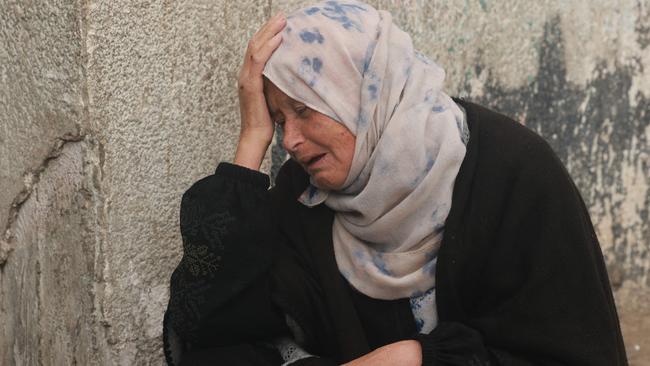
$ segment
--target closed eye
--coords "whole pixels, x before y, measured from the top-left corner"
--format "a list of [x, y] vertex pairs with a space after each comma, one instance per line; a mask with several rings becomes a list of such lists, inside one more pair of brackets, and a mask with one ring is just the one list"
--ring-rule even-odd
[[296, 115], [297, 114], [302, 117], [306, 115], [309, 110], [309, 108], [305, 106], [299, 106], [295, 108]]

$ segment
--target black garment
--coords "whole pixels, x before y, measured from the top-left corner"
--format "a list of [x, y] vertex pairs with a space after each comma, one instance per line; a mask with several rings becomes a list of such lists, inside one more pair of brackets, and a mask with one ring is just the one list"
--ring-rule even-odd
[[[467, 153], [457, 177], [436, 269], [436, 295], [439, 324], [430, 334], [415, 336], [423, 347], [423, 365], [627, 365], [617, 315], [600, 248], [583, 201], [562, 164], [543, 139], [507, 117], [468, 102], [456, 100], [466, 109], [470, 136]], [[223, 162], [214, 174], [195, 183], [183, 196], [180, 216], [185, 255], [172, 275], [170, 301], [165, 319], [166, 354], [170, 362], [170, 334], [178, 334], [186, 350], [212, 347], [224, 364], [273, 365], [279, 361], [262, 343], [270, 338], [289, 333], [284, 314], [288, 314], [300, 326], [299, 339], [307, 351], [323, 357], [304, 362], [347, 362], [385, 344], [414, 337], [414, 322], [407, 300], [388, 301], [372, 299], [355, 291], [338, 272], [332, 248], [331, 227], [334, 213], [323, 204], [309, 209], [295, 200], [308, 184], [308, 175], [294, 162], [288, 161], [281, 169], [274, 187], [268, 191], [268, 175]], [[253, 361], [250, 354], [233, 363], [232, 347], [245, 347], [259, 359]]]

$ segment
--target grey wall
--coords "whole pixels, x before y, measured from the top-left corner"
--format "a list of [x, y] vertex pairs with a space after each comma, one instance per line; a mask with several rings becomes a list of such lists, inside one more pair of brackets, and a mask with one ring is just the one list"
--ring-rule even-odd
[[[279, 10], [289, 11], [305, 1], [187, 1], [149, 0], [75, 1], [45, 0], [39, 3], [0, 0], [0, 265], [0, 365], [142, 365], [162, 363], [160, 322], [166, 305], [168, 277], [180, 258], [178, 211], [182, 192], [197, 179], [211, 173], [219, 161], [232, 159], [239, 130], [236, 82], [239, 65], [248, 39], [269, 15]], [[413, 36], [415, 46], [447, 69], [449, 92], [509, 114], [546, 137], [567, 166], [588, 204], [610, 271], [632, 365], [650, 365], [650, 235], [648, 227], [649, 190], [650, 6], [646, 0], [550, 0], [533, 2], [521, 0], [371, 1], [394, 14], [395, 21]], [[285, 157], [276, 145], [262, 168], [273, 173]]]
[[85, 156], [90, 149], [81, 132], [86, 118], [83, 101], [86, 87], [83, 71], [85, 46], [79, 25], [79, 4], [60, 1], [50, 1], [43, 5], [26, 2], [9, 2], [2, 0], [0, 4], [0, 229], [0, 365], [36, 365], [42, 360], [44, 364], [70, 365], [75, 360], [81, 364], [88, 364], [96, 325], [93, 318], [93, 288], [97, 282], [93, 269], [95, 252], [91, 233], [88, 229], [93, 227], [92, 194], [86, 189], [87, 171]]

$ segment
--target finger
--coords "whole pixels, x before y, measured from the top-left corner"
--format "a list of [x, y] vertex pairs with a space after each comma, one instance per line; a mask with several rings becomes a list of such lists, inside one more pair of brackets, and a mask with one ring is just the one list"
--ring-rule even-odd
[[273, 24], [273, 22], [280, 18], [282, 16], [283, 16], [282, 12], [278, 12], [267, 20], [262, 27], [260, 27], [256, 33], [256, 35], [259, 35], [260, 34], [271, 25]]
[[263, 45], [255, 52], [250, 55], [251, 64], [251, 68], [254, 73], [261, 73], [261, 69], [263, 69], [266, 63], [272, 54], [277, 48], [281, 44], [282, 38], [282, 33], [278, 33]]
[[246, 54], [247, 59], [250, 58], [250, 54], [254, 53], [266, 42], [269, 37], [265, 36], [269, 33], [269, 28], [273, 23], [273, 22], [278, 20], [279, 13], [276, 16], [270, 19], [252, 36], [248, 43], [247, 52], [247, 56]]
[[286, 24], [286, 18], [280, 13], [275, 17], [268, 21], [268, 26], [263, 27], [257, 35], [253, 36], [252, 40], [255, 47], [253, 48], [260, 48], [273, 37], [283, 29]]
[[280, 12], [265, 22], [257, 31], [251, 38], [249, 41], [249, 49], [253, 49], [255, 45], [255, 44], [259, 44], [264, 35], [268, 32], [268, 29], [273, 23], [275, 21], [279, 18], [280, 14]]

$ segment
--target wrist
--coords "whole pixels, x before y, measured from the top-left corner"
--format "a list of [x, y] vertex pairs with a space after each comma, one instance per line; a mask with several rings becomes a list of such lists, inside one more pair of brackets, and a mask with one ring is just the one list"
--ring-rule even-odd
[[259, 170], [269, 145], [270, 145], [270, 141], [262, 137], [247, 135], [241, 135], [239, 141], [233, 162], [233, 163], [242, 166], [255, 170]]
[[240, 132], [239, 140], [239, 144], [244, 143], [251, 146], [256, 146], [260, 149], [266, 149], [271, 143], [273, 139], [273, 127], [270, 128], [270, 132], [268, 128], [248, 127]]

